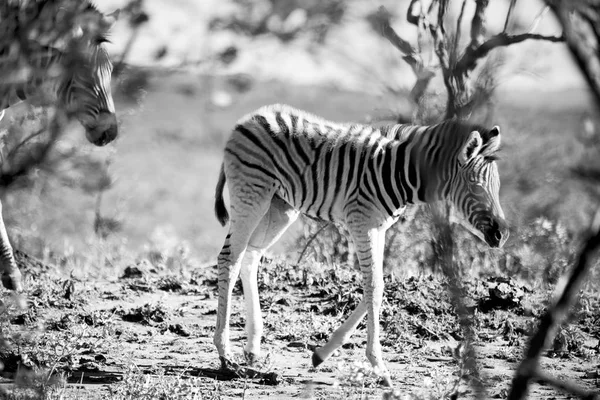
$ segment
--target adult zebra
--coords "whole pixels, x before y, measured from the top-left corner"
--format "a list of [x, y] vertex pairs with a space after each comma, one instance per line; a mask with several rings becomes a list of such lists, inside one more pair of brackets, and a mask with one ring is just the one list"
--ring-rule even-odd
[[216, 190], [215, 211], [220, 222], [225, 226], [229, 218], [223, 199], [223, 190], [227, 179], [230, 196], [231, 222], [228, 235], [218, 258], [218, 312], [214, 340], [224, 369], [230, 364], [229, 321], [233, 285], [240, 271], [248, 316], [246, 322], [248, 341], [244, 350], [249, 365], [259, 356], [262, 327], [257, 282], [257, 268], [263, 252], [277, 240], [301, 212], [313, 217], [344, 224], [354, 241], [363, 277], [364, 297], [350, 316], [333, 334], [327, 344], [315, 350], [312, 359], [314, 367], [323, 362], [348, 339], [364, 316], [368, 315], [366, 355], [372, 365], [382, 371], [387, 384], [392, 385], [383, 361], [379, 339], [379, 314], [383, 293], [383, 274], [382, 267], [385, 232], [399, 217], [407, 204], [449, 200], [461, 214], [470, 230], [492, 247], [501, 247], [509, 235], [499, 200], [500, 182], [494, 155], [500, 146], [500, 132], [497, 126], [487, 129], [452, 120], [433, 126], [394, 125], [382, 128], [355, 124], [337, 124], [284, 105], [272, 105], [260, 109], [238, 121], [225, 147], [225, 154]]
[[[87, 140], [98, 146], [102, 146], [117, 138], [118, 126], [111, 91], [112, 64], [103, 43], [107, 41], [107, 33], [118, 17], [119, 10], [104, 16], [91, 2], [76, 0], [17, 0], [4, 2], [0, 7], [0, 26], [5, 40], [0, 47], [0, 103], [0, 120], [4, 114], [4, 109], [26, 100], [34, 106], [47, 106], [53, 104], [79, 120], [85, 129]], [[1, 214], [0, 203], [0, 268], [2, 284], [7, 288], [21, 290], [21, 274], [17, 267]]]

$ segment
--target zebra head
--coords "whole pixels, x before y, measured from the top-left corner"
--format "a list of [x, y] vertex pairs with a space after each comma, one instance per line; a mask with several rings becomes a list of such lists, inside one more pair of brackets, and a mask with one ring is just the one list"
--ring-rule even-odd
[[500, 180], [497, 167], [495, 153], [499, 150], [501, 136], [499, 127], [495, 126], [490, 130], [473, 130], [468, 135], [466, 141], [459, 150], [458, 157], [458, 171], [451, 196], [451, 200], [455, 208], [462, 216], [461, 223], [476, 236], [487, 243], [491, 247], [502, 247], [509, 235], [509, 231], [499, 199]]
[[81, 24], [76, 27], [71, 51], [67, 52], [64, 62], [64, 66], [67, 73], [66, 78], [59, 92], [67, 110], [78, 119], [86, 130], [86, 138], [92, 143], [98, 146], [102, 146], [110, 142], [117, 137], [118, 131], [117, 120], [111, 90], [111, 77], [113, 66], [104, 45], [108, 31], [118, 18], [119, 10], [103, 16], [93, 5], [88, 5], [81, 17]]

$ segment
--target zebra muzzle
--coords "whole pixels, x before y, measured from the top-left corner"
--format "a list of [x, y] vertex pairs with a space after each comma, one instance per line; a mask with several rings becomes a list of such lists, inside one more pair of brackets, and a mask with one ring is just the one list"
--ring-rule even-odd
[[492, 221], [492, 222], [483, 232], [485, 242], [492, 248], [502, 248], [509, 236], [509, 230], [507, 225], [505, 221], [496, 219]]
[[118, 125], [115, 113], [101, 112], [95, 122], [92, 126], [86, 126], [86, 138], [95, 145], [99, 146], [103, 146], [114, 140], [118, 135]]

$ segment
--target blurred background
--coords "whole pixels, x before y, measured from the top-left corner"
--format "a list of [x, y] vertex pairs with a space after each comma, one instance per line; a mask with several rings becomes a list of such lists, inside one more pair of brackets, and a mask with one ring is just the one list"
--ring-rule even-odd
[[[42, 258], [95, 257], [109, 265], [116, 249], [133, 257], [156, 250], [166, 254], [186, 251], [199, 261], [214, 263], [227, 231], [214, 218], [213, 199], [224, 144], [237, 120], [260, 106], [272, 103], [286, 103], [336, 121], [391, 123], [410, 112], [410, 92], [417, 78], [398, 50], [380, 34], [375, 17], [380, 4], [391, 13], [391, 25], [405, 41], [422, 44], [421, 53], [426, 64], [436, 63], [433, 49], [405, 19], [410, 1], [328, 0], [148, 0], [141, 3], [124, 0], [100, 0], [96, 6], [106, 14], [119, 7], [126, 11], [113, 28], [107, 48], [122, 69], [113, 79], [113, 93], [121, 128], [120, 138], [102, 149], [88, 144], [79, 125], [74, 122], [55, 150], [65, 154], [77, 147], [77, 156], [65, 158], [51, 173], [37, 172], [6, 190], [2, 199], [8, 231], [14, 246]], [[485, 102], [485, 115], [480, 122], [501, 127], [503, 144], [499, 166], [502, 181], [501, 200], [513, 232], [503, 262], [508, 269], [538, 267], [562, 270], [570, 255], [569, 240], [588, 226], [596, 194], [594, 185], [573, 177], [572, 170], [583, 163], [598, 159], [598, 139], [586, 126], [594, 123], [590, 96], [565, 44], [531, 40], [493, 50], [474, 73], [488, 78], [489, 95]], [[446, 93], [439, 69], [427, 89], [424, 122], [442, 118]], [[545, 4], [530, 0], [517, 3], [507, 31], [516, 33], [527, 32]], [[487, 9], [487, 36], [502, 31], [510, 1], [493, 1]], [[299, 223], [275, 250], [303, 251], [298, 237], [307, 237], [312, 231]], [[560, 36], [561, 29], [551, 12], [541, 18], [535, 32]], [[0, 125], [4, 130], [30, 110], [26, 104], [11, 108]], [[475, 2], [465, 3], [462, 41], [466, 43]], [[456, 21], [462, 2], [449, 2], [448, 19]], [[546, 250], [566, 247], [558, 263]], [[387, 246], [399, 247], [399, 238]], [[425, 241], [425, 234], [411, 239]]]

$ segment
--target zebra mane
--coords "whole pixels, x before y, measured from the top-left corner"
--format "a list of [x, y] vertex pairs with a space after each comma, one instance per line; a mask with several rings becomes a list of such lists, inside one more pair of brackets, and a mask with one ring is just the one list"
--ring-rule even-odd
[[[84, 13], [89, 12], [94, 14], [102, 18], [103, 14], [97, 7], [96, 3], [90, 0], [83, 0], [82, 5], [81, 12]], [[109, 37], [109, 33], [103, 29], [98, 32], [98, 36], [95, 40], [96, 44], [101, 44], [105, 42], [110, 42]], [[65, 0], [68, 1], [74, 1], [72, 0]], [[66, 1], [64, 0], [58, 0], [61, 1]]]
[[82, 11], [95, 13], [101, 15], [103, 15], [102, 11], [99, 10], [96, 3], [90, 0], [83, 0], [84, 5]]
[[85, 0], [85, 11], [88, 11], [99, 12], [99, 11], [95, 3], [91, 1], [87, 0]]
[[82, 1], [74, 0], [35, 0], [31, 2], [24, 1], [25, 7], [37, 7], [40, 9], [45, 6], [62, 7], [67, 7], [71, 5], [80, 5], [82, 11], [88, 11], [97, 13], [101, 13], [94, 2], [90, 0], [80, 0]]
[[476, 124], [453, 119], [445, 122], [451, 126], [450, 132], [451, 131], [461, 136], [463, 140], [467, 139], [472, 131], [478, 131], [481, 136], [483, 144], [480, 153], [484, 156], [485, 160], [491, 162], [496, 160], [499, 158], [497, 154], [500, 149], [499, 140], [499, 136], [492, 133], [493, 129], [485, 127], [480, 124]]

